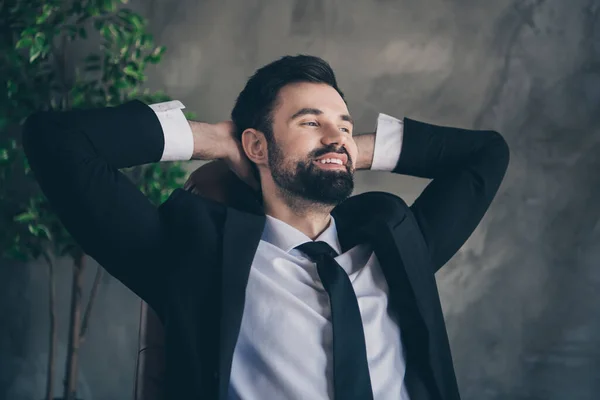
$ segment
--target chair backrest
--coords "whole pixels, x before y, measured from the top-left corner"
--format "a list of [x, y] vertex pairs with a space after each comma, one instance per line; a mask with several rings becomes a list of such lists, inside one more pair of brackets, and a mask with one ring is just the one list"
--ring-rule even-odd
[[136, 365], [134, 393], [134, 400], [164, 400], [164, 379], [165, 367], [164, 330], [161, 321], [152, 309], [143, 301], [141, 301], [137, 360]]
[[[137, 356], [134, 389], [134, 400], [161, 400], [165, 398], [164, 392], [165, 362], [164, 331], [162, 323], [155, 312], [145, 302], [141, 300], [140, 315], [138, 352]], [[215, 161], [203, 165], [192, 173], [185, 184], [184, 189], [196, 194], [228, 205], [236, 198], [241, 182], [228, 168], [222, 161]]]

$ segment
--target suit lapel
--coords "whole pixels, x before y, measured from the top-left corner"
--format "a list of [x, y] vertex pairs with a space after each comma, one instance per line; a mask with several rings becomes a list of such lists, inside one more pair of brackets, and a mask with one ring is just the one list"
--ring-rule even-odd
[[[407, 213], [404, 219], [397, 221], [386, 221], [378, 232], [380, 238], [375, 241], [380, 244], [377, 254], [389, 284], [396, 279], [396, 286], [402, 288], [397, 279], [405, 279], [412, 292], [419, 313], [427, 331], [427, 345], [429, 357], [429, 362], [434, 379], [442, 399], [446, 398], [447, 379], [454, 379], [453, 365], [443, 362], [447, 359], [443, 355], [451, 353], [448, 346], [444, 320], [435, 279], [433, 271], [424, 271], [423, 269], [432, 267], [428, 258], [428, 252], [418, 230], [417, 226], [411, 215]], [[402, 329], [402, 321], [400, 323]]]
[[370, 192], [350, 198], [335, 209], [332, 213], [336, 219], [340, 241], [345, 250], [361, 242], [369, 241], [373, 246], [381, 263], [386, 263], [382, 267], [388, 281], [398, 279], [396, 271], [403, 270], [414, 293], [418, 309], [424, 320], [428, 329], [432, 329], [438, 325], [441, 310], [437, 294], [437, 287], [433, 273], [422, 269], [430, 267], [428, 260], [428, 252], [418, 230], [418, 226], [410, 213], [407, 205], [399, 203], [400, 199], [386, 193]]
[[264, 215], [249, 214], [232, 208], [228, 208], [224, 228], [222, 256], [221, 294], [220, 298], [221, 304], [219, 367], [219, 399], [226, 399], [233, 355], [240, 328], [245, 300], [246, 287], [251, 266], [264, 228], [265, 220]]
[[[344, 251], [361, 242], [371, 243], [379, 261], [390, 290], [390, 299], [396, 307], [408, 307], [404, 291], [410, 291], [417, 310], [424, 323], [426, 344], [429, 348], [430, 363], [436, 383], [439, 389], [444, 387], [445, 365], [441, 365], [440, 361], [431, 350], [439, 335], [445, 332], [445, 328], [434, 275], [430, 272], [422, 270], [429, 267], [425, 245], [419, 234], [418, 228], [406, 204], [399, 206], [398, 198], [391, 198], [389, 194], [372, 192], [348, 199], [333, 212], [338, 228], [338, 235]], [[414, 326], [409, 328], [404, 324], [405, 329], [419, 329]], [[404, 321], [400, 321], [401, 328]]]
[[[429, 267], [427, 260], [423, 257], [428, 253], [421, 247], [421, 243], [415, 238], [418, 234], [408, 218], [406, 218], [395, 224], [386, 224], [382, 233], [392, 239], [395, 251], [397, 248], [397, 253], [392, 255], [396, 263], [396, 268], [400, 268], [405, 271], [410, 285], [412, 289], [418, 308], [428, 330], [433, 330], [438, 321], [437, 320], [436, 310], [434, 306], [437, 301], [437, 288], [433, 272], [422, 270]], [[386, 249], [382, 249], [380, 252], [386, 251]]]

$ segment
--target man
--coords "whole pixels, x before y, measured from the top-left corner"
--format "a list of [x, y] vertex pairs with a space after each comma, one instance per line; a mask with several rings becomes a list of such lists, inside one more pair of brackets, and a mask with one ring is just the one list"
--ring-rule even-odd
[[[375, 133], [356, 135], [346, 104], [329, 64], [314, 56], [285, 57], [258, 70], [241, 92], [232, 111], [232, 121], [213, 125], [185, 120], [177, 102], [149, 106], [134, 101], [115, 108], [36, 113], [25, 123], [23, 145], [39, 183], [67, 228], [87, 253], [154, 308], [166, 327], [166, 398], [208, 399], [460, 399], [434, 276], [475, 230], [496, 193], [508, 166], [509, 150], [499, 133], [434, 126], [408, 119], [400, 120], [380, 114]], [[223, 160], [240, 179], [227, 205], [178, 189], [157, 210], [117, 169], [171, 159]], [[434, 179], [410, 208], [397, 196], [385, 193], [367, 193], [352, 197], [354, 171], [361, 169], [376, 169]]]

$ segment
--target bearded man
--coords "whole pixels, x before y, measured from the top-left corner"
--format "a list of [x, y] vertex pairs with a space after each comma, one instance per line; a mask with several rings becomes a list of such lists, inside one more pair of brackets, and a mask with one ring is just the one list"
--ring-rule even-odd
[[[26, 119], [22, 143], [39, 184], [68, 230], [88, 254], [151, 306], [165, 325], [166, 370], [165, 399], [367, 399], [456, 400], [460, 398], [434, 274], [458, 251], [479, 224], [501, 184], [510, 158], [507, 144], [499, 133], [445, 127], [379, 114], [374, 133], [356, 134], [352, 117], [330, 66], [317, 56], [286, 56], [259, 69], [248, 81], [231, 112], [232, 121], [211, 124], [185, 120], [179, 101], [149, 105], [135, 100], [116, 107], [62, 112], [39, 112]], [[155, 208], [118, 169], [154, 162], [191, 159], [220, 160], [211, 178], [218, 201], [193, 193], [197, 186], [175, 190], [163, 205]], [[370, 169], [433, 179], [411, 206], [395, 195], [375, 191], [351, 197], [355, 171]], [[235, 180], [227, 179], [225, 164], [234, 174]]]

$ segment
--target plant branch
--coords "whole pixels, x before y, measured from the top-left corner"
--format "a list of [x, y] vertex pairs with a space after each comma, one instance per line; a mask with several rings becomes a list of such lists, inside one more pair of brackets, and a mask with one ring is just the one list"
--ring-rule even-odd
[[64, 33], [61, 39], [61, 63], [60, 61], [61, 67], [61, 77], [63, 94], [65, 105], [65, 109], [70, 109], [69, 93], [69, 89], [66, 80], [66, 74], [67, 76], [66, 67], [66, 57], [67, 37]]
[[49, 316], [50, 320], [49, 335], [49, 347], [47, 365], [47, 373], [46, 392], [45, 396], [46, 400], [53, 400], [53, 392], [54, 374], [55, 370], [54, 366], [56, 342], [57, 341], [56, 322], [55, 297], [55, 291], [54, 264], [52, 259], [48, 253], [45, 250], [42, 254], [48, 265], [49, 270], [48, 286], [49, 284]]
[[71, 303], [69, 327], [68, 345], [64, 386], [63, 400], [75, 400], [76, 389], [78, 380], [78, 371], [80, 342], [79, 338], [81, 318], [81, 296], [83, 280], [83, 274], [85, 266], [85, 255], [80, 249], [74, 254], [73, 277], [71, 295]]
[[97, 292], [101, 278], [103, 273], [103, 269], [99, 264], [97, 267], [96, 273], [90, 295], [83, 317], [80, 332], [79, 334], [80, 338], [80, 342], [84, 342], [85, 336], [89, 323], [90, 314], [94, 304], [95, 299], [97, 296]]

